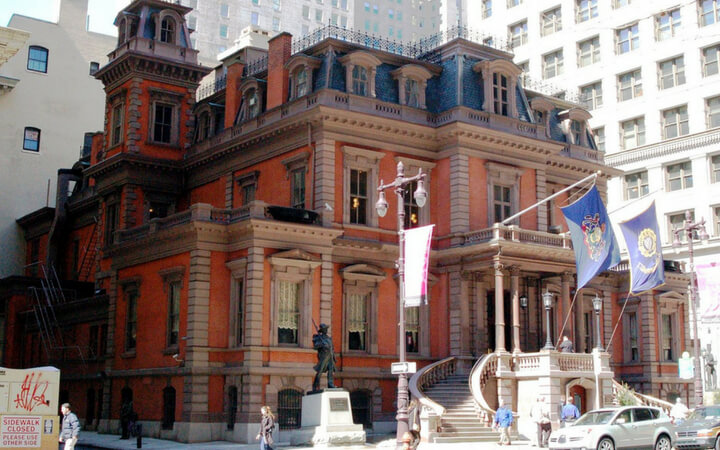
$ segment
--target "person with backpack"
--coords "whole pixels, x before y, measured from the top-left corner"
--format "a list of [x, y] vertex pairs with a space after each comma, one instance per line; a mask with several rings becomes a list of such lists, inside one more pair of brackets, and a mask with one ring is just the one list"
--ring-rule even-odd
[[272, 446], [274, 442], [272, 435], [275, 425], [275, 418], [269, 406], [265, 405], [261, 409], [262, 418], [260, 428], [255, 440], [260, 440], [260, 450], [273, 450]]

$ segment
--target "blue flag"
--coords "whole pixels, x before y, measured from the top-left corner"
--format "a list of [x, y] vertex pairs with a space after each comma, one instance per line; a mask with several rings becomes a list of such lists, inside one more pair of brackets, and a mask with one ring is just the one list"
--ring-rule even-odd
[[634, 218], [619, 224], [627, 246], [630, 260], [631, 278], [630, 294], [635, 294], [647, 291], [664, 284], [664, 265], [654, 201], [649, 207]]
[[577, 288], [579, 289], [585, 286], [595, 275], [616, 265], [620, 262], [619, 248], [609, 221], [605, 206], [602, 201], [595, 185], [586, 194], [571, 205], [561, 208], [569, 228], [575, 254], [577, 275]]

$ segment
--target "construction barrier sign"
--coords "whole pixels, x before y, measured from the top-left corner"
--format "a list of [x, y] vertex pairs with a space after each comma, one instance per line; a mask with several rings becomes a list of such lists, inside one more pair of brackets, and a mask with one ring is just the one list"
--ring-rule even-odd
[[58, 446], [59, 426], [59, 411], [58, 398], [60, 375], [59, 370], [53, 367], [41, 367], [28, 369], [14, 369], [0, 368], [0, 448], [57, 450]]

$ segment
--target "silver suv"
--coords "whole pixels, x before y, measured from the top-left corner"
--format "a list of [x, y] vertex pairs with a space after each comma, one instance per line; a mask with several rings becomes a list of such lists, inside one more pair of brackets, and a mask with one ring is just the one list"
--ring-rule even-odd
[[670, 450], [672, 446], [671, 419], [659, 408], [640, 406], [628, 406], [597, 409], [586, 413], [570, 426], [552, 432], [549, 441], [549, 448], [560, 450], [590, 450], [641, 449]]

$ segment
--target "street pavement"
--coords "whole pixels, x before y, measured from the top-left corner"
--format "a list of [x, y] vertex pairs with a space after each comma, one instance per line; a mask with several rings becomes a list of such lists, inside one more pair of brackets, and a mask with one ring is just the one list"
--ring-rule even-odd
[[[188, 444], [180, 443], [173, 441], [142, 437], [142, 448], [152, 450], [186, 449], [200, 450], [228, 449], [241, 450], [259, 450], [259, 444], [241, 444], [224, 441]], [[128, 450], [137, 448], [135, 439], [125, 440], [120, 440], [118, 435], [106, 434], [99, 434], [95, 432], [82, 431], [75, 450], [101, 449], [116, 450]], [[423, 443], [419, 446], [419, 450], [473, 450], [477, 449], [510, 448], [517, 450], [526, 449], [536, 449], [536, 447], [531, 447], [529, 441], [516, 441], [510, 446], [500, 446], [494, 443], [473, 443], [433, 444]], [[373, 448], [390, 450], [394, 448], [394, 436], [388, 435], [369, 435], [367, 444], [363, 446], [332, 447], [338, 450], [364, 450]], [[280, 442], [275, 445], [274, 449], [308, 449], [308, 447], [291, 446], [287, 443]]]

